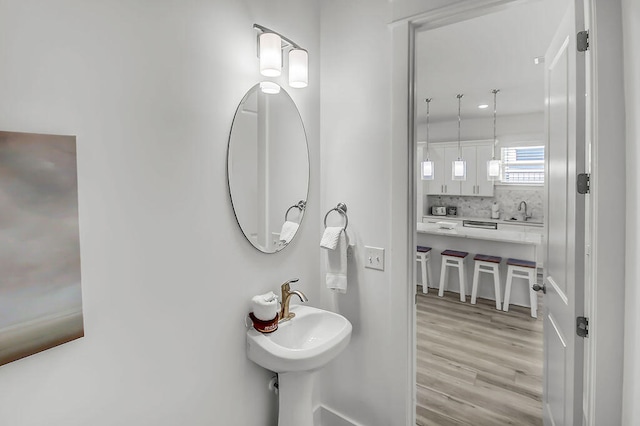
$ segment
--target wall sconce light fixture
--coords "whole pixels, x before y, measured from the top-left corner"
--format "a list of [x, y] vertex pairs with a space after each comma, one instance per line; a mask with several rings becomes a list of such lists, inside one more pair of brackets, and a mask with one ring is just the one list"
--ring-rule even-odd
[[276, 77], [281, 75], [282, 61], [281, 38], [278, 34], [270, 32], [266, 32], [259, 35], [259, 50], [260, 72], [263, 75], [269, 77]]
[[253, 28], [260, 32], [258, 39], [258, 52], [260, 63], [260, 71], [262, 75], [269, 77], [277, 77], [281, 75], [283, 59], [282, 52], [288, 49], [288, 73], [289, 85], [293, 88], [303, 88], [308, 86], [308, 52], [290, 39], [272, 30], [258, 24], [254, 24]]
[[289, 51], [289, 85], [294, 88], [303, 88], [308, 86], [308, 53], [306, 50], [299, 48], [295, 48]]

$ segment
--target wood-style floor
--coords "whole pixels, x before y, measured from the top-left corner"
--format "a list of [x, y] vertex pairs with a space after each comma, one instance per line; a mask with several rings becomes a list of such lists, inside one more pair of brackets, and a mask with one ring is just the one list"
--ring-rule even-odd
[[417, 307], [417, 426], [471, 425], [476, 426], [524, 425], [542, 425], [541, 395], [542, 391], [543, 335], [542, 310], [539, 304], [539, 319], [530, 318], [530, 309], [511, 305], [509, 312], [497, 311], [493, 300], [479, 299], [476, 305], [461, 302], [457, 293], [446, 293], [444, 298], [437, 297], [437, 290], [430, 289], [429, 294], [423, 294], [419, 288]]

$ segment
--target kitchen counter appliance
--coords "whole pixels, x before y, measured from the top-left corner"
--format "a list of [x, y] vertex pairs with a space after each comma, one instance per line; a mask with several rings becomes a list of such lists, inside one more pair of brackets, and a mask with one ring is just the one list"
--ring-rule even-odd
[[431, 214], [435, 216], [446, 216], [447, 214], [447, 207], [443, 206], [433, 206], [431, 209]]

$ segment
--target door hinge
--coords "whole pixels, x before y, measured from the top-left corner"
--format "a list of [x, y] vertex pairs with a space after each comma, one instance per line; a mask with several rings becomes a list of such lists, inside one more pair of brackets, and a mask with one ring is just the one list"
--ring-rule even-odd
[[576, 322], [576, 332], [578, 336], [585, 338], [589, 337], [589, 322], [588, 318], [580, 316], [578, 316]]
[[590, 174], [584, 173], [580, 174], [578, 174], [577, 179], [577, 192], [580, 194], [586, 194], [590, 193]]
[[589, 31], [581, 31], [577, 33], [577, 51], [580, 52], [584, 52], [588, 50], [589, 48]]

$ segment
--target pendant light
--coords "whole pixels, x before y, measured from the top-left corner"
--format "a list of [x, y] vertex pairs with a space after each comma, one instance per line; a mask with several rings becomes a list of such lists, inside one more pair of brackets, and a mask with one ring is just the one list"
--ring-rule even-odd
[[427, 108], [427, 113], [426, 117], [427, 121], [426, 144], [426, 160], [422, 161], [421, 166], [421, 172], [422, 180], [434, 180], [434, 163], [430, 160], [429, 151], [429, 124], [430, 106], [431, 98], [426, 98]]
[[493, 128], [493, 136], [492, 155], [492, 159], [487, 162], [487, 179], [490, 181], [494, 181], [499, 179], [501, 174], [501, 161], [495, 159], [495, 149], [497, 142], [496, 129], [497, 99], [497, 95], [500, 90], [495, 88], [492, 92], [494, 96]]
[[464, 95], [462, 94], [457, 94], [458, 102], [458, 159], [452, 162], [452, 180], [462, 181], [466, 180], [466, 161], [462, 160], [461, 141], [461, 100]]

